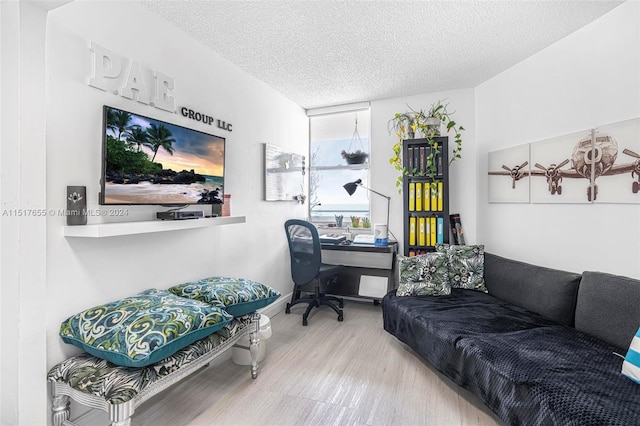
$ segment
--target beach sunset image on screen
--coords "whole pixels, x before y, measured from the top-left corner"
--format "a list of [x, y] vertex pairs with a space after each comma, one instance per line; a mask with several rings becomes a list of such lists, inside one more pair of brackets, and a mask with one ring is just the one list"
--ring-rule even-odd
[[225, 139], [220, 137], [107, 106], [104, 106], [103, 165], [101, 204], [151, 204], [174, 205], [197, 204], [223, 204], [224, 180]]

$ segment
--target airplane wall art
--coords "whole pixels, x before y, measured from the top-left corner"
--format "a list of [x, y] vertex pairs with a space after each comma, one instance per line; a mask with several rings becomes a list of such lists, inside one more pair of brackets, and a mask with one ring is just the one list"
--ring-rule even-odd
[[489, 202], [576, 203], [640, 203], [640, 119], [633, 119], [585, 131], [519, 146], [489, 153]]

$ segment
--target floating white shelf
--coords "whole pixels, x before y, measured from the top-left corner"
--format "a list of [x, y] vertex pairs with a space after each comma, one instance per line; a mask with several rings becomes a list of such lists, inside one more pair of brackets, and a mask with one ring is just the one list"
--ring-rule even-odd
[[225, 217], [221, 217], [164, 221], [160, 220], [129, 222], [105, 223], [74, 226], [64, 226], [64, 237], [98, 238], [149, 233], [173, 231], [178, 230], [201, 228], [212, 226], [218, 226], [246, 222], [246, 216], [229, 216]]

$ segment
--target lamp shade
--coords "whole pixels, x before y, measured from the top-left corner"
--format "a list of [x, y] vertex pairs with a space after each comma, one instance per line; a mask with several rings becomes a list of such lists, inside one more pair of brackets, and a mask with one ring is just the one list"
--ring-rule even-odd
[[353, 195], [357, 188], [362, 182], [362, 181], [363, 180], [359, 179], [354, 182], [346, 183], [348, 184], [343, 185], [344, 188], [350, 196]]

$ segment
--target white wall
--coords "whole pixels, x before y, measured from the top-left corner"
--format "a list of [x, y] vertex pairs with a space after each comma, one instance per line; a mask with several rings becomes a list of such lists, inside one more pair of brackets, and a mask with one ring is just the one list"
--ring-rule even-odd
[[489, 204], [487, 196], [487, 154], [494, 150], [541, 140], [640, 116], [640, 3], [631, 1], [623, 4], [596, 21], [486, 82], [476, 88], [478, 163], [478, 214], [477, 218], [478, 240], [485, 243], [487, 251], [534, 263], [572, 271], [597, 270], [640, 278], [640, 205], [609, 204], [579, 205], [539, 204]]
[[44, 316], [46, 283], [45, 220], [43, 216], [19, 215], [42, 208], [45, 203], [46, 170], [45, 151], [45, 80], [44, 75], [46, 10], [31, 3], [0, 2], [0, 40], [1, 44], [0, 81], [1, 142], [0, 147], [0, 198], [2, 209], [0, 221], [0, 275], [1, 327], [0, 376], [1, 418], [2, 424], [42, 424], [46, 410], [46, 384], [44, 378], [46, 373]]
[[[463, 149], [462, 158], [453, 162], [450, 167], [450, 213], [461, 213], [467, 244], [477, 243], [475, 223], [476, 211], [476, 190], [475, 185], [476, 167], [475, 104], [473, 88], [402, 97], [371, 102], [371, 139], [372, 143], [371, 168], [371, 188], [391, 196], [390, 229], [399, 240], [400, 248], [403, 244], [403, 198], [406, 194], [399, 194], [395, 184], [399, 172], [388, 162], [393, 153], [392, 148], [397, 141], [396, 135], [388, 132], [388, 123], [395, 113], [402, 113], [408, 111], [410, 107], [415, 110], [428, 110], [431, 105], [439, 100], [449, 104], [448, 110], [454, 112], [453, 117], [457, 124], [462, 125], [466, 130], [462, 132]], [[373, 220], [384, 222], [386, 211], [386, 201], [380, 197], [371, 197]], [[453, 143], [453, 135], [449, 135], [449, 140]]]
[[[62, 237], [65, 217], [53, 215], [42, 218], [2, 218], [2, 234], [2, 424], [36, 425], [50, 423], [45, 376], [48, 367], [79, 351], [62, 343], [57, 334], [61, 320], [82, 309], [154, 287], [163, 288], [185, 280], [215, 274], [246, 277], [263, 282], [287, 294], [292, 287], [283, 221], [290, 217], [305, 217], [306, 207], [293, 202], [264, 202], [263, 197], [263, 174], [262, 143], [269, 142], [308, 156], [308, 121], [302, 109], [274, 90], [251, 77], [133, 2], [85, 2], [75, 1], [49, 13], [26, 2], [2, 2], [2, 24], [2, 148], [0, 152], [3, 176], [1, 190], [2, 208], [64, 209], [66, 185], [87, 185], [89, 209], [97, 208], [100, 174], [102, 105], [105, 104], [226, 137], [226, 191], [232, 195], [231, 214], [246, 216], [246, 223], [220, 227], [93, 240]], [[87, 86], [92, 64], [88, 44], [91, 40], [119, 54], [174, 77], [176, 103], [216, 115], [233, 124], [233, 132], [213, 131], [206, 125]], [[131, 219], [152, 219], [157, 207], [128, 207]]]

